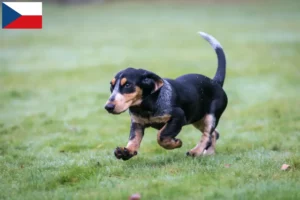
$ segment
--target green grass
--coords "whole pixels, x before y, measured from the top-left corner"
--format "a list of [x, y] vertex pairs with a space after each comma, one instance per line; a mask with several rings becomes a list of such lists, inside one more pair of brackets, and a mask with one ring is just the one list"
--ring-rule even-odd
[[[0, 199], [127, 199], [130, 194], [140, 193], [144, 199], [300, 199], [300, 72], [299, 68], [300, 58], [300, 3], [296, 1], [253, 3], [249, 2], [224, 4], [200, 3], [160, 3], [129, 3], [60, 7], [52, 5], [44, 5], [44, 27], [41, 31], [0, 30]], [[109, 96], [109, 82], [116, 72], [129, 66], [146, 68], [164, 77], [176, 77], [185, 73], [201, 73], [212, 77], [216, 70], [216, 57], [210, 45], [195, 33], [200, 30], [210, 33], [220, 40], [225, 50], [228, 61], [227, 77], [224, 86], [229, 98], [229, 105], [220, 122], [218, 129], [221, 133], [216, 156], [192, 159], [185, 156], [185, 152], [195, 146], [201, 134], [191, 126], [185, 127], [179, 136], [183, 143], [183, 147], [172, 151], [163, 150], [156, 142], [156, 132], [152, 129], [147, 130], [138, 156], [126, 162], [115, 159], [113, 151], [116, 146], [123, 146], [127, 144], [130, 120], [127, 113], [118, 116], [108, 115], [102, 107]], [[291, 165], [290, 171], [281, 171], [280, 166], [285, 163]]]

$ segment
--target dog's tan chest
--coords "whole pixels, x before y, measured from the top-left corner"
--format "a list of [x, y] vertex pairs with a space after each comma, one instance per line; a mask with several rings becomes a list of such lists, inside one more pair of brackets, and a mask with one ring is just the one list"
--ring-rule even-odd
[[167, 115], [157, 116], [153, 117], [145, 118], [138, 116], [132, 114], [131, 116], [132, 122], [141, 124], [142, 125], [153, 124], [157, 124], [166, 123], [170, 120], [171, 116], [172, 115]]

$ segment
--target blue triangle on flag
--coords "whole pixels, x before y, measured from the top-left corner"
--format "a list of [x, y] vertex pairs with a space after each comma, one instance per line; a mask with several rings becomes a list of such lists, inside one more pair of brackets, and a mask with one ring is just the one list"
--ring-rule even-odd
[[20, 14], [8, 6], [4, 3], [2, 1], [2, 28], [6, 28], [4, 27], [6, 26], [21, 16], [21, 14]]

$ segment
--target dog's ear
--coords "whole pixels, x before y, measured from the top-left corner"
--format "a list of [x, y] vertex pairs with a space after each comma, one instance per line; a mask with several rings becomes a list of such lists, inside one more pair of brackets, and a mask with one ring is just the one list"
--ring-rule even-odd
[[162, 78], [155, 74], [151, 72], [144, 70], [142, 77], [141, 84], [145, 95], [145, 93], [151, 94], [158, 90], [162, 87], [164, 83]]

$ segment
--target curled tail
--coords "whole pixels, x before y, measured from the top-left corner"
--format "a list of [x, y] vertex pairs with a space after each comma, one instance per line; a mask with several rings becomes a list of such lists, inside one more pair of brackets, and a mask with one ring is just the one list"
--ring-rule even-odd
[[224, 52], [222, 47], [218, 40], [216, 39], [212, 36], [208, 34], [203, 32], [199, 32], [200, 35], [206, 40], [207, 40], [214, 49], [217, 55], [218, 60], [218, 64], [217, 71], [213, 79], [214, 80], [222, 86], [223, 86], [225, 78], [226, 72], [226, 60]]

